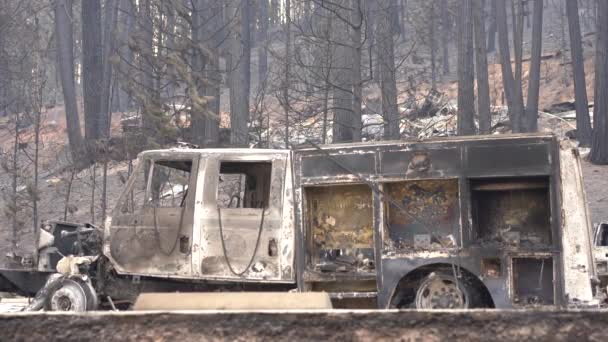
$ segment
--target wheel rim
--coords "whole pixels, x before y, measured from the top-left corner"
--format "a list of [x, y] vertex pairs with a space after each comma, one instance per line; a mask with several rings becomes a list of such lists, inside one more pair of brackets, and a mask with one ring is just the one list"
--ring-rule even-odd
[[422, 282], [416, 293], [416, 308], [421, 309], [463, 309], [468, 307], [468, 302], [466, 294], [452, 276], [434, 274], [434, 272]]
[[51, 309], [54, 311], [86, 311], [87, 307], [87, 297], [83, 288], [76, 282], [72, 280], [65, 280], [60, 288], [54, 292], [51, 298]]

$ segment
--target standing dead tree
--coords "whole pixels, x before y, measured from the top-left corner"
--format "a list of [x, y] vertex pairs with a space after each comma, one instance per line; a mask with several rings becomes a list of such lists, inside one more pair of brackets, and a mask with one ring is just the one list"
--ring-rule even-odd
[[583, 53], [583, 48], [581, 38], [581, 32], [579, 20], [579, 13], [577, 0], [566, 0], [566, 13], [568, 22], [570, 41], [570, 48], [572, 63], [574, 83], [577, 132], [577, 138], [582, 146], [590, 146], [592, 129], [589, 115], [585, 76]]
[[468, 135], [475, 134], [474, 113], [474, 79], [473, 46], [473, 17], [472, 0], [464, 0], [460, 5], [460, 9], [458, 21], [458, 108], [457, 131], [459, 135]]
[[63, 93], [65, 108], [67, 130], [72, 157], [74, 161], [83, 161], [85, 155], [84, 142], [81, 131], [76, 98], [76, 91], [74, 77], [74, 63], [72, 17], [72, 0], [56, 0], [54, 6], [55, 20], [55, 30], [57, 46], [57, 68], [60, 76]]
[[594, 119], [594, 128], [592, 137], [590, 159], [593, 163], [605, 165], [608, 164], [608, 1], [599, 1], [597, 13], [597, 38], [595, 66], [595, 96]]

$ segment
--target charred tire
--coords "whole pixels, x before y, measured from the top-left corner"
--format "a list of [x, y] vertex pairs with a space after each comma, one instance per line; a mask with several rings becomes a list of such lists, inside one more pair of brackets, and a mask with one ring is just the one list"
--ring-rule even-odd
[[469, 308], [470, 296], [466, 288], [462, 285], [460, 281], [452, 275], [442, 271], [432, 272], [426, 277], [422, 279], [419, 286], [416, 291], [415, 306], [418, 309], [465, 309]]
[[397, 285], [389, 303], [389, 308], [406, 309], [455, 309], [478, 308], [495, 308], [492, 297], [485, 285], [471, 272], [461, 267], [454, 268], [448, 264], [427, 265], [412, 271], [403, 277]]
[[96, 293], [92, 286], [89, 282], [77, 277], [63, 279], [48, 296], [45, 308], [48, 311], [65, 311], [80, 312], [96, 310], [98, 306], [98, 302]]

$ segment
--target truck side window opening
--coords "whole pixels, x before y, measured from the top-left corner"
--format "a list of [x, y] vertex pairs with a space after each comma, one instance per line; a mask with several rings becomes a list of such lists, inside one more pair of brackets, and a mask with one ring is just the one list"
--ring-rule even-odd
[[144, 161], [141, 166], [136, 168], [134, 176], [135, 178], [134, 182], [131, 188], [128, 192], [124, 201], [121, 205], [121, 213], [134, 213], [142, 209], [144, 202], [145, 198], [148, 175], [152, 164], [150, 161]]
[[604, 247], [608, 247], [608, 223], [603, 223], [598, 226], [598, 232], [596, 244], [598, 246]]
[[221, 162], [217, 193], [217, 201], [218, 207], [223, 209], [230, 208], [266, 208], [269, 204], [272, 162]]
[[185, 161], [172, 161], [155, 160], [149, 180], [149, 188], [147, 194], [146, 204], [150, 206], [170, 208], [184, 207], [185, 201], [188, 191], [188, 187], [192, 165], [192, 161], [189, 160]]

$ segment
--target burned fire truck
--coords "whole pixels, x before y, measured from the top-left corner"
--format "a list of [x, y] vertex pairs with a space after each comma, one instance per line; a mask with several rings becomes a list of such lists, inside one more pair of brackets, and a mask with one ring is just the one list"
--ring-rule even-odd
[[33, 254], [30, 268], [1, 270], [3, 285], [36, 297], [33, 309], [68, 310], [89, 310], [110, 305], [127, 307], [139, 294], [149, 292], [280, 291], [329, 293], [335, 307], [378, 308], [481, 308], [564, 307], [597, 305], [597, 284], [591, 231], [577, 149], [567, 141], [558, 141], [554, 136], [537, 134], [440, 138], [424, 141], [390, 141], [309, 147], [293, 150], [217, 149], [172, 149], [141, 152], [136, 167], [104, 228], [55, 222], [44, 224], [38, 235], [38, 249]]

